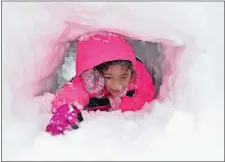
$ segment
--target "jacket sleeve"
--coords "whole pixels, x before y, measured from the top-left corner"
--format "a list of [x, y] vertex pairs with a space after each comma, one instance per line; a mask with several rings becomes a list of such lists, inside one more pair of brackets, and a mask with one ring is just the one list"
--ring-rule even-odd
[[129, 111], [136, 111], [141, 109], [146, 102], [149, 102], [153, 100], [155, 92], [155, 90], [151, 76], [145, 67], [141, 63], [137, 65], [137, 67], [136, 74], [137, 72], [136, 81], [136, 86], [135, 93], [133, 97], [130, 97], [126, 96], [122, 98], [120, 107], [121, 107], [122, 112]]
[[76, 77], [70, 82], [68, 82], [64, 84], [62, 88], [58, 90], [54, 99], [52, 103], [52, 108], [53, 112], [60, 106], [64, 104], [73, 104], [79, 108], [80, 109], [81, 109], [86, 105], [87, 105], [89, 98], [88, 94], [85, 89], [84, 86], [84, 85], [80, 77]]

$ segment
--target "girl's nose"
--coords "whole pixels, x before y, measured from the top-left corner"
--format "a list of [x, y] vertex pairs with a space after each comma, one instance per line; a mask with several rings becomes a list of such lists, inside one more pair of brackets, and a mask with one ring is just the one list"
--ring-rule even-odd
[[116, 91], [120, 91], [124, 88], [120, 85], [114, 85], [112, 88], [112, 90]]

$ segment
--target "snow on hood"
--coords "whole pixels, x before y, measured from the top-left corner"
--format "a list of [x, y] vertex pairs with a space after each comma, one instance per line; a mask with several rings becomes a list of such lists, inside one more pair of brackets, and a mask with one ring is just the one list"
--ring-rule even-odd
[[134, 66], [134, 70], [135, 68], [135, 56], [134, 51], [130, 45], [120, 36], [109, 32], [97, 32], [95, 33], [91, 33], [83, 35], [79, 38], [78, 44], [77, 46], [76, 67], [76, 74], [79, 75], [84, 71], [94, 67], [104, 62], [115, 60], [128, 60], [132, 62]]

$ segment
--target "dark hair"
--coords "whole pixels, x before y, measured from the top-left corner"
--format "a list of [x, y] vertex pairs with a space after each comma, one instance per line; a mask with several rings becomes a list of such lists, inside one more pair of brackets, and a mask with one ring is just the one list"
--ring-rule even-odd
[[99, 71], [99, 72], [103, 74], [104, 71], [108, 70], [109, 66], [114, 65], [119, 65], [132, 71], [131, 72], [133, 75], [134, 73], [134, 71], [132, 62], [128, 60], [113, 60], [115, 61], [111, 61], [105, 62], [95, 67], [95, 69]]

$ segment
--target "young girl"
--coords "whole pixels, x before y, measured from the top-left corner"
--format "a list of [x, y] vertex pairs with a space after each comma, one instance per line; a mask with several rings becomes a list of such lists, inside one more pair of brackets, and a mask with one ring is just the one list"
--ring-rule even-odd
[[136, 58], [132, 48], [121, 36], [107, 32], [100, 32], [80, 37], [78, 42], [76, 60], [76, 76], [71, 81], [67, 83], [57, 92], [52, 104], [53, 115], [46, 129], [46, 131], [51, 133], [52, 135], [63, 134], [66, 130], [77, 129], [78, 125], [83, 119], [80, 110], [94, 111], [98, 110], [105, 111], [121, 110], [122, 112], [129, 111], [135, 111], [140, 110], [145, 103], [153, 100], [155, 91], [151, 76], [142, 63]]

